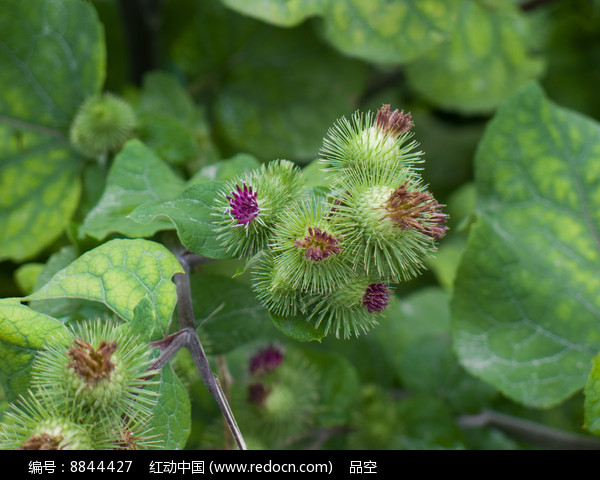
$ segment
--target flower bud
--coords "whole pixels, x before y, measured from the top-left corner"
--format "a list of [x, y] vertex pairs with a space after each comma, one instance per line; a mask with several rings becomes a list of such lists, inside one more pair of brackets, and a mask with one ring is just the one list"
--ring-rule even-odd
[[[56, 404], [63, 410], [71, 409], [95, 412], [106, 417], [120, 418], [123, 414], [138, 421], [147, 417], [156, 401], [156, 394], [145, 387], [152, 383], [148, 378], [154, 374], [146, 370], [150, 364], [149, 345], [130, 333], [128, 329], [116, 329], [114, 322], [97, 320], [82, 323], [72, 331], [73, 335], [70, 345], [65, 347], [60, 341], [41, 353], [34, 363], [32, 370], [32, 386], [43, 389], [48, 402]], [[50, 384], [53, 388], [43, 388]]]
[[386, 309], [391, 299], [391, 295], [387, 285], [382, 282], [376, 282], [368, 277], [362, 277], [356, 274], [348, 278], [344, 284], [339, 285], [334, 291], [321, 295], [315, 295], [307, 303], [308, 320], [318, 327], [323, 323], [325, 324], [325, 334], [334, 333], [338, 338], [342, 337], [346, 339], [365, 333], [378, 324], [378, 319], [382, 311]]
[[357, 269], [363, 269], [368, 275], [374, 275], [394, 281], [410, 279], [418, 274], [424, 267], [424, 260], [436, 251], [435, 241], [444, 234], [446, 228], [443, 224], [448, 217], [440, 211], [441, 207], [410, 173], [405, 171], [392, 175], [383, 173], [368, 178], [361, 175], [355, 175], [348, 178], [346, 192], [340, 195], [334, 214], [341, 233], [346, 240], [348, 249]]
[[375, 172], [385, 170], [394, 172], [405, 169], [414, 169], [415, 164], [422, 162], [422, 152], [414, 150], [419, 146], [415, 141], [409, 141], [412, 136], [410, 130], [413, 125], [410, 114], [405, 114], [396, 110], [391, 113], [389, 105], [384, 105], [375, 116], [372, 112], [365, 114], [355, 113], [350, 120], [342, 118], [330, 129], [321, 149], [321, 162], [327, 171], [332, 173], [331, 179], [339, 186], [340, 174], [362, 174], [368, 177]]
[[345, 252], [345, 240], [336, 224], [329, 221], [328, 214], [330, 207], [323, 201], [312, 200], [304, 202], [298, 202], [286, 209], [278, 225], [277, 231], [271, 243], [271, 247], [274, 257], [274, 268], [284, 281], [289, 283], [292, 288], [300, 289], [303, 293], [324, 292], [332, 290], [352, 272], [352, 263]]
[[8, 449], [37, 450], [85, 450], [104, 447], [105, 443], [98, 438], [94, 439], [95, 430], [85, 423], [86, 418], [73, 412], [60, 412], [54, 404], [42, 404], [30, 391], [27, 398], [21, 397], [19, 402], [12, 404], [4, 419], [0, 435], [2, 447]]
[[123, 100], [109, 93], [101, 95], [93, 96], [82, 104], [71, 126], [70, 133], [70, 139], [73, 146], [78, 152], [87, 157], [93, 158], [106, 153], [116, 151], [132, 136], [136, 123], [136, 116], [131, 106]]
[[218, 241], [234, 256], [252, 255], [266, 247], [281, 212], [293, 200], [298, 197], [302, 184], [299, 169], [291, 162], [284, 160], [277, 160], [264, 165], [260, 168], [226, 183], [216, 198], [213, 210], [215, 218], [215, 229], [218, 234]]

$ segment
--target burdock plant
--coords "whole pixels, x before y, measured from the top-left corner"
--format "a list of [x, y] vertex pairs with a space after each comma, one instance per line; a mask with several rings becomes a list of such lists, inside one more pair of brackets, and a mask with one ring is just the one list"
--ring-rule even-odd
[[425, 260], [436, 252], [436, 241], [445, 235], [447, 216], [422, 181], [420, 170], [423, 154], [413, 139], [411, 115], [385, 105], [376, 113], [354, 114], [350, 121], [342, 117], [330, 130], [321, 150], [320, 164], [328, 176], [329, 190], [326, 195], [308, 194], [301, 184], [300, 177], [289, 162], [275, 161], [227, 183], [219, 195], [214, 208], [215, 224], [222, 245], [235, 255], [246, 256], [261, 253], [252, 273], [253, 287], [259, 299], [272, 313], [286, 317], [302, 316], [312, 327], [346, 338], [370, 331], [393, 299], [393, 285], [413, 278], [424, 269]]

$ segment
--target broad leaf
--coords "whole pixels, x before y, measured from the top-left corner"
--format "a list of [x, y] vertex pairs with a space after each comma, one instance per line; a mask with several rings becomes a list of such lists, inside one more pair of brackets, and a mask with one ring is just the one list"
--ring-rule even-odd
[[145, 224], [141, 224], [127, 217], [135, 208], [148, 202], [160, 202], [172, 199], [178, 196], [184, 190], [184, 181], [148, 147], [138, 140], [134, 139], [129, 141], [115, 158], [110, 170], [104, 192], [98, 203], [87, 215], [80, 229], [80, 234], [86, 234], [100, 240], [106, 237], [110, 232], [117, 232], [132, 237], [149, 237], [159, 230], [172, 228], [171, 222], [158, 220]]
[[416, 58], [428, 49], [444, 40], [452, 30], [463, 0], [420, 0], [416, 2], [408, 0], [372, 0], [368, 1], [356, 0], [295, 0], [283, 2], [279, 0], [221, 0], [225, 5], [239, 12], [278, 26], [291, 27], [314, 15], [322, 18], [324, 37], [341, 51], [346, 54], [372, 62], [387, 63], [404, 63]]
[[221, 247], [217, 239], [217, 235], [213, 228], [211, 213], [213, 201], [218, 191], [222, 187], [222, 182], [216, 181], [208, 181], [190, 186], [177, 198], [163, 203], [142, 205], [134, 210], [129, 217], [136, 221], [144, 224], [149, 223], [158, 218], [165, 218], [169, 220], [175, 225], [179, 237], [183, 245], [192, 252], [211, 258], [230, 258], [225, 248]]
[[456, 21], [464, 0], [373, 0], [369, 1], [357, 0], [330, 1], [324, 14], [324, 35], [334, 46], [346, 54], [369, 61], [388, 64], [406, 63], [417, 58], [445, 39], [456, 27]]
[[122, 318], [129, 321], [134, 318], [134, 312], [140, 301], [147, 296], [152, 300], [155, 315], [164, 330], [170, 319], [176, 303], [175, 284], [170, 280], [174, 274], [182, 271], [181, 266], [175, 257], [161, 244], [141, 239], [132, 240], [118, 239], [106, 243], [86, 253], [55, 274], [47, 284], [26, 298], [30, 300], [68, 298], [81, 298], [87, 300], [101, 302]]
[[293, 317], [286, 317], [269, 312], [269, 314], [274, 325], [280, 332], [297, 341], [305, 342], [316, 341], [321, 341], [325, 336], [325, 324], [323, 321], [320, 326], [315, 328], [312, 323], [306, 321], [306, 317], [302, 315], [297, 315]]
[[210, 139], [209, 126], [202, 109], [196, 106], [192, 98], [179, 82], [172, 76], [163, 72], [156, 71], [145, 75], [137, 109], [138, 117], [137, 133], [139, 138], [159, 155], [162, 159], [172, 164], [183, 164], [187, 162], [210, 159], [215, 153], [215, 149]]
[[151, 386], [151, 389], [157, 391], [159, 395], [158, 400], [153, 409], [148, 426], [153, 428], [151, 433], [157, 436], [158, 442], [152, 448], [168, 450], [183, 449], [191, 430], [191, 405], [189, 396], [184, 385], [168, 364], [161, 370], [159, 386]]
[[248, 173], [253, 170], [260, 167], [260, 162], [253, 155], [245, 153], [239, 153], [230, 158], [206, 165], [196, 172], [194, 176], [190, 179], [190, 183], [194, 183], [203, 182], [211, 180], [222, 181], [226, 181], [244, 173]]
[[183, 0], [166, 5], [165, 14], [177, 28], [166, 32], [169, 52], [176, 65], [195, 81], [201, 95], [214, 105], [215, 131], [236, 151], [246, 151], [265, 161], [281, 158], [293, 160], [307, 160], [315, 157], [321, 144], [324, 133], [341, 114], [350, 114], [356, 107], [357, 95], [365, 86], [368, 73], [366, 65], [340, 55], [321, 41], [308, 25], [293, 29], [276, 28], [229, 11], [217, 1], [205, 2]]
[[259, 43], [250, 41], [238, 58], [243, 58], [230, 73], [216, 103], [216, 120], [230, 142], [239, 150], [250, 152], [262, 159], [270, 160], [278, 158], [311, 159], [317, 155], [324, 134], [341, 112], [350, 113], [355, 107], [352, 101], [353, 95], [364, 87], [366, 79], [366, 67], [358, 62], [354, 62], [339, 56], [320, 43], [308, 32], [302, 29], [286, 31], [265, 27], [260, 32]]
[[543, 62], [528, 50], [528, 21], [518, 7], [510, 2], [466, 2], [459, 18], [457, 27], [448, 41], [430, 51], [406, 68], [407, 78], [411, 86], [424, 97], [444, 108], [466, 112], [487, 112], [494, 108], [530, 80], [539, 76], [543, 70]]
[[552, 104], [536, 85], [529, 85], [499, 109], [481, 141], [476, 158], [476, 174], [479, 218], [473, 226], [457, 275], [452, 305], [454, 344], [461, 361], [468, 370], [494, 385], [512, 399], [531, 406], [544, 407], [559, 403], [584, 386], [593, 358], [600, 349], [600, 174], [600, 127], [594, 121]]
[[44, 349], [45, 342], [50, 338], [54, 342], [59, 341], [62, 335], [67, 335], [67, 331], [62, 322], [43, 314], [39, 313], [20, 303], [18, 298], [0, 299], [0, 383], [7, 398], [12, 401], [16, 399], [19, 394], [24, 394], [29, 386], [29, 375], [31, 367], [38, 351]]
[[2, 118], [0, 118], [0, 260], [8, 259], [19, 261], [32, 257], [57, 238], [66, 227], [77, 206], [81, 190], [81, 182], [79, 178], [80, 159], [56, 136], [1, 124]]
[[79, 106], [88, 96], [99, 92], [104, 78], [105, 55], [102, 28], [90, 3], [74, 0], [24, 2], [17, 0], [5, 0], [0, 11], [0, 91], [0, 218], [0, 259], [21, 260], [32, 257], [56, 239], [67, 225], [77, 205], [81, 188], [79, 177], [80, 160], [68, 147], [65, 139], [69, 125]]
[[291, 27], [300, 23], [310, 16], [321, 13], [326, 5], [326, 0], [290, 0], [283, 2], [276, 0], [221, 0], [224, 5], [245, 15], [248, 15], [269, 23], [279, 26], [286, 27]]
[[61, 132], [65, 132], [80, 104], [89, 96], [100, 91], [104, 78], [105, 56], [103, 29], [91, 4], [77, 0], [40, 0], [33, 2], [24, 2], [20, 0], [4, 0], [0, 12], [0, 86], [2, 90], [0, 101], [0, 122], [40, 132], [57, 129]]

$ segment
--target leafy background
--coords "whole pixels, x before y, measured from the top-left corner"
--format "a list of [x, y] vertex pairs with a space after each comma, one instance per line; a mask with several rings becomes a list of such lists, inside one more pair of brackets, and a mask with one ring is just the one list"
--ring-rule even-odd
[[[250, 445], [259, 448], [532, 448], [554, 446], [531, 434], [531, 421], [551, 439], [558, 430], [569, 439], [564, 448], [600, 432], [600, 368], [596, 355], [600, 347], [600, 130], [599, 61], [600, 3], [596, 0], [513, 1], [499, 0], [292, 0], [182, 0], [175, 2], [96, 0], [5, 0], [0, 14], [0, 334], [0, 369], [5, 405], [27, 386], [26, 372], [46, 336], [70, 321], [111, 312], [160, 337], [163, 333], [139, 319], [151, 317], [165, 330], [176, 301], [170, 277], [180, 268], [167, 249], [181, 241], [189, 250], [217, 259], [192, 274], [192, 290], [201, 339], [213, 361], [226, 359], [231, 379], [231, 404]], [[243, 263], [228, 258], [209, 233], [207, 210], [221, 182], [272, 159], [286, 158], [299, 164], [310, 187], [323, 183], [313, 163], [328, 128], [338, 117], [387, 104], [411, 112], [426, 161], [424, 176], [439, 202], [447, 204], [451, 228], [425, 276], [402, 285], [382, 324], [368, 335], [349, 341], [295, 342], [281, 333], [254, 297]], [[309, 421], [287, 438], [263, 434], [244, 395], [248, 356], [272, 340], [284, 345], [292, 367], [311, 372], [311, 395], [295, 406]], [[218, 409], [183, 353], [162, 373], [160, 410], [154, 417], [170, 448], [206, 448], [226, 445]], [[104, 164], [80, 157], [69, 145], [68, 128], [82, 101], [102, 90], [119, 94], [133, 104], [137, 118], [136, 136]], [[115, 290], [117, 284], [129, 291], [127, 301]], [[27, 297], [28, 306], [12, 297]]]

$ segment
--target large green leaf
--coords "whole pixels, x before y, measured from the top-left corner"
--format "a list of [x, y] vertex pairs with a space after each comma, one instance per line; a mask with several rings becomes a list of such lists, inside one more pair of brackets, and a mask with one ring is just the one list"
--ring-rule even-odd
[[214, 230], [212, 222], [211, 212], [213, 200], [223, 183], [219, 181], [209, 181], [189, 186], [181, 195], [174, 199], [163, 203], [142, 205], [134, 210], [129, 217], [138, 222], [143, 223], [153, 222], [156, 218], [167, 218], [175, 225], [179, 237], [183, 245], [190, 251], [211, 258], [230, 258], [225, 248], [221, 247], [217, 239], [217, 234]]
[[137, 109], [138, 124], [136, 129], [138, 137], [151, 148], [163, 159], [172, 164], [182, 164], [194, 161], [200, 163], [215, 159], [216, 150], [210, 139], [209, 126], [202, 109], [195, 104], [192, 98], [175, 77], [163, 72], [155, 71], [145, 75]]
[[103, 29], [92, 6], [87, 2], [76, 0], [40, 0], [34, 1], [4, 0], [0, 12], [0, 86], [2, 93], [0, 100], [0, 122], [38, 131], [57, 130], [65, 133], [78, 107], [88, 96], [98, 92], [104, 80], [105, 54]]
[[147, 224], [141, 224], [131, 219], [127, 216], [137, 207], [147, 202], [160, 202], [176, 198], [184, 189], [184, 181], [148, 147], [138, 140], [134, 139], [128, 142], [116, 157], [111, 167], [104, 192], [97, 205], [89, 212], [80, 229], [80, 234], [86, 234], [101, 240], [112, 232], [118, 232], [131, 237], [145, 237], [153, 235], [157, 230], [173, 228], [171, 222], [163, 220], [152, 221]]
[[349, 55], [369, 61], [385, 63], [402, 63], [412, 60], [446, 38], [453, 28], [463, 0], [421, 0], [417, 2], [409, 0], [338, 0], [334, 1], [322, 0], [295, 0], [283, 2], [279, 0], [221, 0], [225, 5], [239, 12], [278, 26], [291, 27], [312, 16], [319, 16], [322, 20], [325, 38], [341, 51]]
[[310, 26], [287, 29], [276, 28], [229, 11], [217, 1], [205, 2], [182, 0], [168, 4], [164, 14], [177, 28], [167, 32], [167, 47], [173, 60], [193, 81], [198, 93], [214, 104], [215, 129], [220, 138], [226, 140], [230, 152], [241, 151], [249, 152], [264, 161], [279, 158], [306, 160], [316, 157], [326, 131], [340, 114], [350, 114], [357, 106], [357, 94], [365, 87], [368, 71], [366, 65], [338, 54], [320, 41]]
[[456, 28], [456, 19], [465, 0], [374, 0], [370, 1], [356, 0], [329, 1], [324, 16], [324, 35], [335, 47], [345, 53], [371, 62], [388, 63], [406, 63], [418, 57], [445, 39]]
[[79, 105], [89, 96], [99, 91], [104, 79], [105, 56], [103, 31], [91, 4], [77, 0], [45, 0], [33, 1], [5, 0], [0, 11], [0, 108], [0, 259], [8, 258], [19, 261], [34, 255], [57, 238], [66, 226], [77, 205], [81, 188], [79, 173], [79, 158], [68, 149], [65, 137], [69, 125]]
[[245, 15], [251, 16], [261, 20], [278, 26], [287, 27], [291, 27], [300, 23], [309, 17], [317, 14], [321, 14], [328, 0], [290, 0], [283, 2], [279, 0], [221, 0], [224, 5]]
[[43, 349], [46, 341], [50, 338], [55, 338], [55, 342], [62, 334], [66, 335], [67, 331], [62, 322], [43, 314], [39, 313], [20, 303], [18, 298], [0, 299], [0, 382], [8, 399], [12, 401], [20, 394], [24, 394], [29, 384], [29, 373], [37, 352]]
[[227, 138], [238, 150], [247, 151], [262, 159], [288, 158], [301, 159], [312, 159], [317, 155], [324, 134], [340, 113], [349, 113], [354, 109], [353, 96], [364, 87], [366, 79], [366, 66], [341, 57], [321, 43], [305, 28], [283, 31], [265, 26], [239, 55], [242, 59], [230, 73], [216, 103], [216, 119]]
[[81, 189], [81, 183], [79, 177], [79, 159], [65, 145], [60, 139], [52, 135], [0, 124], [0, 260], [9, 259], [20, 261], [33, 256], [57, 238], [68, 224], [70, 218], [77, 206]]
[[80, 298], [103, 303], [118, 315], [128, 321], [134, 319], [134, 312], [140, 301], [147, 296], [152, 300], [156, 317], [164, 330], [170, 319], [176, 303], [175, 284], [170, 280], [174, 274], [183, 271], [177, 259], [161, 244], [141, 239], [130, 240], [124, 239], [117, 239], [106, 243], [86, 253], [55, 274], [46, 285], [26, 298], [32, 300], [64, 298]]
[[538, 86], [531, 84], [518, 93], [499, 110], [487, 129], [476, 156], [476, 173], [479, 218], [473, 226], [457, 275], [452, 310], [455, 348], [463, 364], [469, 371], [491, 383], [511, 398], [527, 405], [542, 407], [557, 404], [583, 387], [590, 370], [592, 359], [600, 348], [600, 173], [600, 128], [596, 122], [549, 102]]
[[428, 52], [406, 68], [407, 79], [412, 87], [425, 98], [444, 108], [466, 112], [486, 112], [494, 108], [501, 102], [530, 80], [539, 76], [543, 69], [543, 62], [531, 53], [527, 44], [529, 28], [526, 18], [514, 3], [502, 1], [491, 1], [487, 2], [469, 2], [465, 3], [459, 18], [457, 27], [448, 41]]

